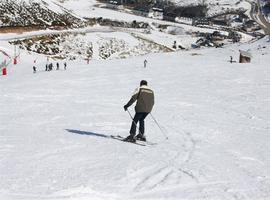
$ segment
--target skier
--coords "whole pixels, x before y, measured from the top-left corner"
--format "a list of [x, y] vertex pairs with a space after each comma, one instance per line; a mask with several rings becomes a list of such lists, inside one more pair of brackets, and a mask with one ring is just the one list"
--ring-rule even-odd
[[51, 62], [49, 65], [49, 71], [52, 71], [53, 69], [53, 64]]
[[[144, 133], [145, 129], [144, 124], [144, 120], [151, 111], [153, 107], [154, 103], [154, 92], [147, 85], [147, 81], [143, 79], [140, 83], [140, 87], [136, 89], [128, 103], [124, 105], [124, 109], [126, 112], [129, 106], [131, 106], [136, 100], [135, 112], [136, 112], [132, 123], [130, 131], [130, 135], [126, 138], [123, 141], [134, 142], [137, 140], [146, 141], [146, 139]], [[139, 133], [136, 137], [136, 129], [138, 121], [140, 122], [139, 125]]]
[[176, 49], [177, 49], [177, 43], [178, 42], [174, 41], [173, 48]]
[[36, 68], [37, 67], [33, 66], [33, 73], [36, 73]]
[[59, 63], [57, 61], [56, 65], [56, 67], [57, 65], [56, 70], [59, 70]]
[[64, 62], [64, 70], [66, 70], [67, 64], [68, 63]]
[[46, 64], [45, 69], [45, 71], [48, 71], [48, 64]]
[[147, 62], [146, 58], [144, 61], [144, 68], [146, 68]]

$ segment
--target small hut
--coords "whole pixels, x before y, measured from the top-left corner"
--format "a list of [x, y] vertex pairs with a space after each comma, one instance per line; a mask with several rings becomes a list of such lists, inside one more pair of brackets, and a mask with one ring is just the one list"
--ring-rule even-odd
[[240, 50], [239, 49], [240, 53], [239, 63], [250, 63], [251, 61], [252, 56], [249, 52]]
[[150, 9], [149, 12], [148, 16], [152, 18], [158, 19], [162, 20], [163, 18], [163, 9], [154, 7]]

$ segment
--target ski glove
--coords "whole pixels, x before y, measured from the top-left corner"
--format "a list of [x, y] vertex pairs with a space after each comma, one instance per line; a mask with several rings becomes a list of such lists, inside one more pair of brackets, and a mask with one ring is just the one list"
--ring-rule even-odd
[[124, 110], [127, 111], [128, 107], [127, 105], [124, 105]]

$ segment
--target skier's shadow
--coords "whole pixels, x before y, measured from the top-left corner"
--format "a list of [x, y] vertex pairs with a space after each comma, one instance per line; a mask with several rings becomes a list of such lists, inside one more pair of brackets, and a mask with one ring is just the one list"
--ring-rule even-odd
[[92, 132], [83, 131], [79, 130], [67, 129], [65, 130], [68, 131], [68, 132], [77, 134], [81, 135], [85, 135], [97, 137], [107, 138], [111, 138], [110, 136], [103, 134], [96, 133]]

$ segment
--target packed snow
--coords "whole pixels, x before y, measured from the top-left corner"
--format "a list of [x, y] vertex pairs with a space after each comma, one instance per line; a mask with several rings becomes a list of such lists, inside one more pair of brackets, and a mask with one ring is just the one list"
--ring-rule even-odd
[[[93, 45], [93, 56], [89, 64], [82, 58], [75, 61], [62, 60], [23, 50], [16, 50], [18, 65], [8, 64], [6, 76], [0, 75], [0, 199], [7, 200], [125, 200], [203, 200], [270, 200], [270, 149], [269, 145], [270, 117], [270, 70], [268, 66], [270, 61], [270, 38], [266, 37], [258, 41], [254, 41], [251, 36], [244, 34], [241, 43], [227, 44], [222, 48], [212, 48], [164, 53], [148, 53], [137, 47], [140, 43], [138, 37], [169, 47], [175, 40], [186, 48], [197, 39], [189, 34], [200, 29], [211, 33], [214, 29], [206, 29], [146, 18], [96, 7], [97, 1], [67, 0], [60, 1], [50, 0], [46, 4], [56, 12], [68, 9], [81, 17], [101, 17], [129, 21], [135, 20], [147, 22], [151, 25], [151, 32], [146, 34], [142, 30], [104, 27], [97, 26], [63, 31], [47, 30], [16, 34], [0, 34], [0, 69], [3, 60], [13, 62], [14, 48], [8, 41], [58, 33], [79, 33], [75, 38], [71, 37], [68, 42], [76, 51], [91, 41]], [[146, 119], [146, 138], [151, 144], [147, 143], [143, 146], [111, 139], [111, 135], [128, 136], [131, 123], [130, 115], [122, 109], [142, 79], [146, 79], [155, 93], [155, 105], [151, 114]], [[113, 49], [117, 52], [108, 60], [99, 60], [99, 45], [107, 39], [114, 39], [134, 56], [127, 59], [118, 59], [122, 49]], [[239, 50], [244, 50], [252, 54], [251, 63], [239, 64]], [[169, 26], [162, 33], [155, 28], [155, 23], [165, 24]], [[47, 63], [53, 63], [54, 67], [52, 71], [44, 71]], [[56, 62], [60, 62], [60, 70], [55, 70]], [[33, 66], [37, 67], [37, 72], [33, 74]], [[229, 63], [231, 55], [235, 62]], [[133, 107], [128, 110], [134, 115]], [[148, 61], [145, 69], [144, 59]], [[64, 62], [68, 63], [64, 71]], [[219, 1], [225, 4], [230, 1]], [[81, 47], [76, 46], [78, 40]], [[174, 31], [175, 35], [167, 34]]]
[[[10, 200], [69, 199], [75, 200], [96, 199], [169, 199], [173, 200], [186, 199], [270, 199], [270, 160], [269, 137], [270, 123], [269, 119], [270, 107], [269, 83], [270, 71], [268, 65], [270, 61], [269, 53], [270, 47], [269, 42], [266, 38], [255, 43], [237, 44], [218, 49], [205, 49], [171, 53], [153, 54], [121, 60], [92, 60], [88, 66], [85, 61], [67, 62], [67, 70], [63, 69], [63, 61], [59, 61], [62, 69], [45, 72], [46, 57], [22, 51], [18, 65], [8, 67], [8, 76], [0, 76], [0, 104], [1, 108], [0, 119], [0, 199]], [[128, 136], [131, 120], [128, 114], [122, 108], [142, 79], [146, 79], [155, 92], [156, 103], [152, 114], [154, 119], [149, 115], [146, 121], [146, 138], [157, 145], [141, 146], [110, 139], [110, 135]], [[232, 56], [238, 62], [239, 49], [250, 51], [253, 56], [251, 64], [230, 63], [228, 57]], [[1, 41], [1, 48], [12, 52], [13, 48], [5, 41]], [[37, 66], [37, 73], [32, 73], [32, 65]], [[147, 67], [143, 67], [144, 58], [148, 60]], [[55, 65], [56, 60], [48, 60]], [[161, 131], [154, 120], [161, 126]]]

